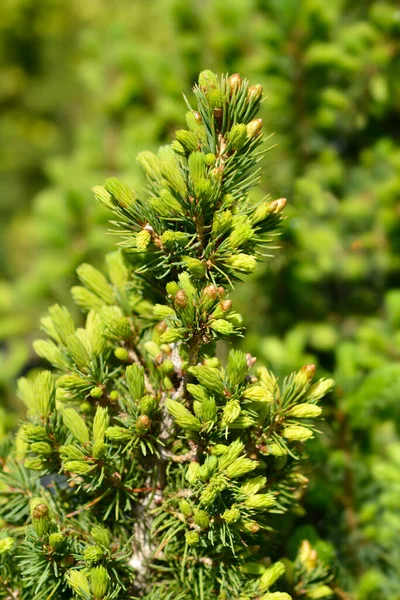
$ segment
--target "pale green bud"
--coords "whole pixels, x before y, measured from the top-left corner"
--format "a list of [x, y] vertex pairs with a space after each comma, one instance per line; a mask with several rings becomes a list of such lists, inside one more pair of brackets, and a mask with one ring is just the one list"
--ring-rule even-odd
[[253, 401], [271, 403], [274, 399], [272, 394], [269, 390], [262, 386], [254, 385], [254, 386], [247, 388], [244, 393], [245, 398]]
[[77, 332], [68, 336], [66, 343], [68, 351], [72, 359], [78, 367], [83, 369], [89, 366], [91, 361], [91, 357], [87, 347], [77, 334]]
[[67, 308], [66, 307], [62, 307], [56, 304], [49, 308], [49, 313], [50, 319], [42, 319], [42, 324], [43, 328], [54, 340], [59, 341], [65, 345], [67, 339], [70, 334], [74, 333], [75, 329], [73, 320]]
[[208, 203], [212, 196], [213, 192], [213, 186], [210, 180], [203, 178], [199, 178], [194, 183], [194, 189], [196, 197], [200, 200]]
[[129, 355], [128, 351], [124, 348], [123, 347], [119, 347], [114, 350], [114, 354], [117, 359], [123, 362], [127, 362], [129, 359]]
[[230, 425], [230, 429], [234, 429], [238, 430], [241, 429], [245, 429], [254, 425], [255, 425], [256, 421], [255, 420], [252, 416], [241, 413], [237, 419], [232, 423]]
[[104, 553], [102, 549], [98, 546], [90, 546], [85, 549], [83, 554], [85, 562], [89, 564], [90, 566], [95, 564], [99, 562], [103, 559]]
[[62, 368], [66, 366], [66, 361], [61, 349], [57, 346], [51, 341], [45, 340], [37, 340], [33, 342], [33, 346], [35, 351], [38, 356], [45, 359], [49, 362], [54, 366], [58, 368]]
[[205, 155], [205, 161], [207, 166], [212, 166], [214, 165], [216, 161], [216, 157], [214, 154], [210, 153], [209, 153]]
[[308, 400], [317, 401], [323, 397], [333, 389], [335, 383], [333, 379], [321, 379], [315, 383], [311, 386], [307, 392], [306, 397]]
[[110, 210], [114, 210], [115, 209], [115, 205], [113, 199], [113, 198], [109, 192], [103, 186], [97, 185], [92, 188], [92, 192], [94, 193], [96, 199], [108, 209]]
[[44, 456], [48, 456], [52, 454], [53, 452], [52, 448], [49, 443], [43, 442], [36, 442], [31, 444], [30, 449], [30, 450], [36, 454]]
[[234, 422], [240, 414], [241, 410], [240, 404], [238, 400], [232, 399], [227, 402], [227, 403], [224, 407], [223, 411], [222, 420], [222, 426], [226, 427], [226, 425]]
[[200, 540], [200, 537], [197, 531], [189, 531], [185, 533], [185, 537], [186, 543], [190, 546], [194, 546], [198, 544]]
[[160, 342], [163, 344], [167, 344], [174, 343], [184, 338], [185, 330], [181, 328], [168, 328], [160, 337]]
[[296, 425], [289, 425], [284, 427], [282, 433], [283, 437], [293, 441], [297, 441], [304, 442], [314, 437], [313, 432], [309, 429], [305, 427]]
[[192, 152], [197, 149], [198, 142], [198, 138], [193, 132], [182, 129], [176, 131], [176, 138], [184, 148], [188, 152]]
[[206, 529], [209, 525], [210, 520], [208, 514], [204, 511], [200, 509], [195, 509], [193, 515], [193, 519], [195, 524], [201, 528]]
[[218, 462], [219, 470], [222, 471], [227, 467], [233, 463], [243, 452], [245, 447], [243, 442], [240, 440], [236, 440], [228, 446], [224, 446], [225, 450], [224, 451], [221, 444], [220, 446], [220, 453], [221, 455]]
[[311, 599], [312, 600], [317, 600], [323, 598], [332, 597], [334, 594], [333, 589], [326, 585], [321, 585], [307, 592], [307, 598]]
[[113, 441], [122, 441], [120, 442], [126, 441], [132, 439], [132, 432], [122, 427], [116, 426], [111, 426], [113, 427], [108, 427], [105, 434], [107, 438]]
[[63, 375], [57, 379], [57, 386], [66, 389], [70, 391], [85, 391], [88, 387], [88, 382], [84, 379], [75, 374], [71, 373], [72, 374]]
[[148, 176], [153, 179], [160, 179], [161, 177], [160, 162], [157, 156], [153, 153], [149, 151], [142, 151], [137, 156], [137, 161], [143, 169]]
[[150, 340], [144, 344], [144, 346], [149, 355], [154, 359], [157, 359], [162, 353], [160, 347], [154, 342]]
[[77, 274], [83, 285], [103, 300], [103, 303], [112, 304], [114, 299], [113, 289], [103, 274], [92, 266], [88, 264], [81, 264], [77, 270]]
[[49, 535], [49, 544], [52, 548], [56, 549], [60, 548], [63, 544], [65, 539], [63, 534], [59, 532], [56, 532]]
[[199, 180], [205, 179], [205, 169], [206, 165], [204, 153], [200, 152], [192, 152], [189, 157], [188, 162], [189, 171], [191, 179], [194, 183]]
[[193, 511], [192, 512], [192, 508], [190, 504], [186, 499], [182, 499], [179, 503], [179, 509], [181, 513], [185, 516], [191, 516]]
[[93, 443], [92, 454], [92, 456], [96, 459], [98, 459], [103, 458], [106, 452], [106, 446], [102, 439], [99, 439]]
[[109, 275], [112, 282], [116, 287], [122, 288], [128, 281], [129, 276], [129, 272], [125, 264], [122, 252], [120, 251], [114, 251], [106, 255], [106, 261]]
[[78, 448], [72, 445], [67, 445], [65, 446], [60, 446], [59, 451], [62, 460], [84, 460], [85, 458], [85, 454]]
[[184, 146], [178, 141], [177, 140], [173, 140], [171, 143], [171, 147], [175, 153], [181, 156], [185, 156], [186, 155], [186, 151]]
[[154, 315], [156, 318], [161, 320], [173, 317], [177, 316], [176, 315], [175, 311], [170, 307], [165, 305], [157, 304], [155, 304], [154, 307], [153, 311]]
[[173, 362], [169, 359], [164, 359], [160, 366], [160, 368], [162, 372], [162, 374], [167, 375], [174, 373], [175, 369]]
[[200, 503], [206, 505], [213, 503], [222, 491], [225, 490], [228, 484], [226, 479], [222, 474], [217, 474], [212, 476], [209, 483], [206, 487], [202, 492], [200, 498]]
[[168, 399], [165, 404], [166, 404], [167, 409], [174, 419], [177, 424], [184, 429], [190, 431], [200, 431], [201, 427], [201, 424], [198, 418], [197, 418], [184, 406], [180, 403], [172, 399]]
[[88, 473], [93, 470], [93, 466], [87, 462], [75, 460], [70, 461], [66, 461], [63, 466], [64, 470], [79, 475], [84, 475]]
[[271, 507], [275, 505], [275, 497], [271, 494], [256, 494], [248, 497], [244, 502], [244, 506], [251, 509], [258, 510], [262, 510]]
[[233, 324], [228, 321], [224, 319], [216, 319], [210, 323], [210, 328], [217, 333], [221, 334], [222, 335], [230, 335], [234, 332], [234, 328]]
[[186, 122], [189, 129], [195, 133], [198, 139], [202, 142], [206, 142], [206, 132], [204, 127], [202, 124], [201, 114], [196, 111], [188, 111], [185, 116]]
[[142, 229], [136, 236], [136, 246], [139, 252], [145, 252], [151, 240], [151, 235], [149, 231], [145, 229]]
[[88, 579], [83, 572], [78, 570], [70, 569], [67, 573], [66, 578], [69, 585], [79, 597], [85, 600], [91, 597], [91, 591]]
[[251, 223], [256, 224], [263, 221], [272, 213], [277, 214], [283, 210], [286, 204], [286, 198], [281, 198], [281, 199], [273, 201], [264, 202], [258, 205], [255, 210], [251, 216]]
[[198, 479], [200, 472], [201, 467], [199, 463], [195, 461], [191, 461], [189, 465], [186, 474], [186, 479], [190, 482], [188, 483], [193, 483]]
[[246, 481], [241, 487], [241, 492], [247, 495], [252, 495], [256, 494], [263, 488], [264, 488], [267, 482], [267, 478], [263, 476], [259, 476]]
[[235, 124], [232, 128], [228, 134], [227, 138], [228, 142], [234, 150], [240, 150], [246, 142], [247, 138], [247, 128], [245, 124]]
[[96, 412], [93, 423], [93, 442], [99, 441], [103, 441], [104, 439], [105, 432], [108, 426], [109, 422], [108, 409], [97, 406]]
[[226, 261], [226, 263], [231, 269], [246, 273], [251, 273], [255, 270], [256, 266], [256, 260], [253, 256], [242, 253], [229, 257]]
[[278, 457], [286, 456], [288, 453], [287, 449], [280, 445], [276, 443], [271, 443], [269, 444], [268, 445], [268, 454]]
[[127, 317], [123, 316], [121, 309], [116, 306], [103, 307], [100, 314], [103, 327], [103, 334], [110, 339], [123, 340], [129, 339], [132, 335], [132, 331], [130, 323]]
[[199, 86], [207, 88], [213, 87], [217, 87], [218, 85], [218, 79], [217, 75], [210, 70], [203, 70], [199, 75], [198, 80]]
[[161, 242], [168, 250], [172, 250], [174, 248], [175, 244], [179, 246], [185, 246], [188, 241], [188, 234], [183, 232], [178, 232], [166, 230], [161, 237]]
[[[207, 99], [209, 104], [212, 109], [220, 109], [223, 103], [223, 95], [220, 89], [210, 88], [207, 93]], [[213, 113], [214, 117], [220, 119], [222, 115], [220, 110], [214, 110]]]
[[[232, 386], [236, 386], [244, 380], [248, 372], [249, 367], [245, 353], [239, 350], [230, 350], [228, 357], [228, 361], [227, 372]], [[231, 300], [224, 300], [221, 304], [229, 303], [229, 308], [231, 305]]]
[[199, 385], [189, 383], [188, 385], [187, 383], [187, 389], [192, 396], [197, 400], [201, 402], [204, 401], [208, 400], [208, 395], [205, 389]]
[[259, 588], [261, 591], [268, 590], [285, 572], [285, 565], [281, 562], [278, 561], [266, 569], [266, 570], [261, 577], [259, 583]]
[[40, 471], [44, 468], [44, 464], [42, 460], [39, 458], [35, 458], [37, 459], [29, 459], [25, 460], [24, 465], [26, 469], [32, 469], [30, 470]]
[[55, 391], [54, 380], [51, 371], [41, 371], [35, 380], [33, 388], [35, 406], [38, 414], [45, 417], [49, 415], [55, 409]]
[[240, 477], [254, 470], [259, 465], [258, 461], [254, 461], [245, 457], [241, 457], [237, 459], [226, 468], [226, 475], [231, 479], [235, 479]]
[[1, 554], [5, 554], [8, 552], [14, 547], [15, 541], [12, 537], [6, 537], [1, 539], [0, 540], [0, 556]]
[[128, 389], [134, 400], [138, 400], [144, 395], [145, 389], [144, 370], [142, 366], [135, 364], [126, 367], [126, 381], [128, 385]]
[[225, 454], [228, 450], [229, 447], [223, 444], [215, 444], [211, 449], [212, 454], [216, 456], [221, 456]]
[[140, 400], [139, 407], [140, 412], [145, 415], [150, 415], [155, 411], [157, 407], [157, 402], [156, 400], [153, 396], [147, 395]]
[[89, 433], [86, 425], [83, 419], [77, 411], [72, 408], [65, 408], [62, 413], [64, 424], [75, 438], [77, 440], [83, 445], [88, 444], [90, 440]]
[[213, 474], [216, 470], [218, 465], [218, 460], [216, 456], [207, 456], [207, 457], [200, 469], [199, 476], [199, 478], [203, 481], [208, 481]]
[[160, 169], [162, 175], [168, 183], [171, 190], [183, 196], [186, 194], [186, 184], [176, 156], [170, 146], [165, 146], [160, 148], [159, 152], [160, 162]]
[[182, 208], [181, 204], [174, 196], [169, 189], [165, 188], [160, 191], [160, 200], [163, 204], [164, 208], [164, 212], [168, 215], [172, 213], [176, 213], [181, 214]]
[[323, 409], [317, 405], [308, 403], [302, 403], [297, 405], [296, 405], [289, 409], [286, 413], [286, 417], [307, 418], [314, 418], [319, 417]]
[[106, 569], [102, 566], [96, 566], [90, 570], [90, 578], [91, 588], [94, 598], [96, 599], [102, 600], [106, 594], [109, 586], [110, 578]]
[[102, 299], [94, 293], [86, 288], [81, 286], [74, 286], [71, 288], [71, 292], [74, 302], [80, 307], [87, 311], [92, 310], [99, 311], [103, 307], [104, 303]]
[[105, 183], [105, 187], [107, 191], [108, 191], [121, 207], [127, 208], [133, 204], [137, 198], [136, 193], [126, 184], [113, 177], [106, 179]]
[[187, 256], [182, 258], [189, 272], [194, 279], [201, 279], [205, 276], [206, 268], [204, 263], [198, 259], [191, 257]]
[[213, 223], [212, 231], [215, 236], [219, 236], [228, 231], [232, 224], [233, 216], [231, 210], [227, 210], [215, 213]]
[[241, 516], [240, 510], [236, 507], [232, 507], [232, 508], [225, 510], [223, 514], [222, 513], [222, 518], [226, 523], [230, 524], [238, 522], [240, 520]]
[[218, 393], [223, 393], [224, 387], [221, 377], [219, 369], [203, 366], [197, 366], [195, 367], [190, 367], [188, 371], [191, 374], [196, 377], [200, 384], [209, 390]]
[[104, 528], [100, 526], [97, 525], [93, 527], [91, 531], [91, 535], [95, 542], [101, 546], [108, 548], [110, 545], [110, 534], [107, 529]]

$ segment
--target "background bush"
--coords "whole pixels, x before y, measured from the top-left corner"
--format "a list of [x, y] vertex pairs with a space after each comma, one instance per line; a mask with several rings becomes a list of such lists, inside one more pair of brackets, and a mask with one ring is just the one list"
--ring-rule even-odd
[[[90, 187], [112, 173], [136, 186], [144, 184], [134, 157], [143, 148], [156, 147], [181, 126], [182, 89], [189, 90], [198, 71], [206, 67], [221, 72], [243, 72], [250, 80], [262, 83], [267, 97], [262, 114], [273, 148], [263, 163], [263, 193], [288, 198], [288, 217], [281, 240], [282, 250], [245, 283], [240, 299], [248, 328], [247, 347], [264, 363], [285, 374], [307, 361], [317, 363], [321, 375], [333, 374], [338, 386], [325, 411], [327, 435], [314, 443], [314, 463], [320, 465], [311, 475], [312, 485], [304, 507], [316, 527], [306, 535], [327, 540], [326, 552], [339, 570], [342, 587], [361, 599], [398, 599], [400, 544], [400, 454], [398, 397], [400, 389], [400, 252], [399, 237], [400, 146], [397, 139], [400, 122], [400, 14], [397, 1], [293, 0], [210, 0], [206, 3], [183, 0], [109, 1], [5, 0], [1, 18], [0, 173], [1, 190], [0, 273], [0, 339], [3, 430], [13, 427], [20, 406], [15, 396], [15, 379], [40, 365], [29, 344], [38, 331], [38, 318], [53, 301], [69, 304], [68, 288], [76, 281], [75, 268], [86, 259], [95, 264], [114, 240], [105, 236], [107, 215], [92, 199]], [[302, 534], [302, 515], [297, 515], [290, 533], [294, 541]]]

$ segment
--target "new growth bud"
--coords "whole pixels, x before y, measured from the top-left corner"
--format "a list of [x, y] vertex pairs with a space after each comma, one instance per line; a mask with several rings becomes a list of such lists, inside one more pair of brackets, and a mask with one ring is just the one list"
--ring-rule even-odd
[[263, 124], [263, 122], [261, 118], [257, 118], [259, 119], [255, 119], [248, 124], [247, 127], [247, 134], [248, 138], [253, 138], [259, 135], [261, 131]]
[[228, 84], [232, 92], [236, 91], [241, 87], [242, 83], [242, 79], [239, 73], [233, 73], [228, 79]]

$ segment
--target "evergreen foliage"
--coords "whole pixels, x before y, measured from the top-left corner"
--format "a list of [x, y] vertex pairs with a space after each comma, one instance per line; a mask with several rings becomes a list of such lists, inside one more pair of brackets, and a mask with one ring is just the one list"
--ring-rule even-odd
[[303, 472], [304, 445], [315, 435], [321, 400], [334, 384], [329, 378], [314, 381], [315, 365], [307, 365], [280, 382], [264, 366], [254, 370], [256, 359], [240, 350], [230, 350], [225, 366], [216, 356], [216, 342], [243, 335], [242, 317], [235, 311], [228, 294], [236, 281], [254, 270], [257, 262], [276, 240], [285, 200], [251, 202], [247, 194], [259, 181], [258, 163], [266, 150], [259, 113], [263, 90], [236, 75], [218, 77], [210, 71], [202, 71], [194, 91], [196, 106], [186, 112], [187, 129], [178, 130], [173, 144], [161, 147], [157, 155], [146, 151], [137, 156], [148, 177], [148, 191], [140, 195], [114, 177], [93, 189], [97, 199], [113, 213], [113, 232], [121, 238], [119, 250], [107, 255], [107, 276], [87, 263], [77, 269], [81, 285], [71, 289], [74, 300], [87, 315], [84, 327], [76, 328], [68, 308], [55, 304], [41, 323], [47, 338], [35, 341], [35, 351], [55, 369], [39, 371], [34, 381], [19, 379], [19, 393], [29, 413], [13, 444], [3, 443], [0, 510], [4, 525], [0, 548], [1, 561], [0, 596], [35, 600], [80, 598], [91, 600], [143, 597], [154, 600], [165, 597], [265, 600], [297, 598], [327, 598], [333, 595], [332, 574], [307, 541], [301, 545], [296, 562], [280, 556], [274, 530], [299, 503], [308, 481]]

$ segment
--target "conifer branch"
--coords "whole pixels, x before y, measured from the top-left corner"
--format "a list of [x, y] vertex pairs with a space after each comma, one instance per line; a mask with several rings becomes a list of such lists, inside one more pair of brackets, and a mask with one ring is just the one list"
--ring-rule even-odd
[[[202, 71], [194, 88], [196, 108], [186, 113], [187, 129], [178, 130], [173, 144], [160, 148], [158, 155], [143, 151], [138, 158], [148, 177], [148, 191], [140, 194], [113, 177], [94, 189], [95, 197], [113, 213], [113, 232], [121, 237], [120, 250], [107, 256], [107, 276], [87, 263], [77, 269], [81, 285], [71, 289], [74, 300], [87, 315], [85, 326], [76, 328], [68, 309], [55, 305], [41, 322], [48, 339], [35, 341], [35, 350], [54, 370], [40, 372], [33, 383], [23, 378], [18, 388], [29, 413], [6, 460], [0, 499], [0, 514], [6, 525], [5, 556], [18, 544], [18, 553], [6, 569], [9, 592], [36, 600], [81, 598], [88, 600], [187, 598], [207, 600], [287, 600], [293, 595], [320, 598], [332, 596], [331, 577], [310, 546], [303, 546], [291, 578], [281, 579], [287, 568], [270, 550], [276, 521], [297, 505], [307, 484], [299, 462], [306, 442], [314, 436], [321, 409], [317, 403], [332, 388], [332, 380], [313, 381], [316, 367], [307, 365], [280, 383], [263, 366], [254, 371], [255, 358], [232, 349], [224, 366], [215, 354], [216, 341], [243, 337], [243, 320], [232, 305], [228, 290], [255, 268], [263, 248], [270, 248], [279, 232], [285, 199], [251, 202], [249, 192], [260, 180], [258, 164], [264, 153], [262, 122], [257, 116], [262, 100], [262, 88], [235, 75], [218, 77], [210, 71]], [[13, 452], [24, 465], [12, 462]], [[19, 531], [29, 521], [25, 536]]]

